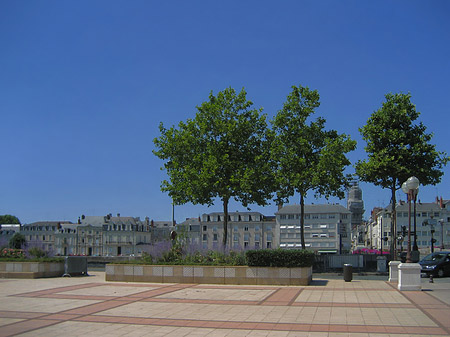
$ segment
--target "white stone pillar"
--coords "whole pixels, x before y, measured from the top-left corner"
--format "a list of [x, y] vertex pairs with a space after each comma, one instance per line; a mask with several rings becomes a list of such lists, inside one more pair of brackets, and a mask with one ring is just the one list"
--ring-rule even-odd
[[399, 261], [390, 261], [389, 264], [389, 282], [398, 282], [398, 266], [399, 266], [401, 262]]
[[401, 263], [398, 267], [398, 272], [399, 276], [398, 283], [398, 290], [403, 291], [416, 291], [421, 290], [421, 268], [420, 264], [416, 263]]

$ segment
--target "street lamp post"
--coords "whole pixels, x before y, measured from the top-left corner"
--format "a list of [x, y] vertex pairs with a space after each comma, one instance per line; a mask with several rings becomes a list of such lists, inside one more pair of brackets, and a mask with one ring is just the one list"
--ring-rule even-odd
[[408, 229], [408, 243], [407, 248], [406, 263], [410, 263], [412, 262], [411, 257], [411, 201], [415, 200], [420, 182], [415, 176], [408, 178], [407, 181], [402, 184], [402, 190], [406, 193], [408, 198], [407, 197], [409, 208], [409, 213], [408, 211], [409, 216]]
[[441, 251], [445, 249], [444, 242], [444, 220], [442, 219], [440, 219], [439, 222], [441, 225], [441, 248], [440, 246]]
[[414, 195], [414, 236], [413, 251], [418, 251], [417, 238], [416, 220], [416, 203], [417, 197], [419, 190], [418, 186]]

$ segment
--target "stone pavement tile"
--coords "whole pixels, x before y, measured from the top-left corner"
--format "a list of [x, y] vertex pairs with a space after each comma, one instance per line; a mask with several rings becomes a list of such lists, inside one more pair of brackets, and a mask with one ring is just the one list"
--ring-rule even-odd
[[36, 319], [31, 319], [33, 320], [28, 320], [14, 323], [7, 325], [1, 327], [1, 336], [5, 337], [8, 336], [14, 336], [21, 333], [34, 330], [51, 325], [57, 324], [57, 321], [44, 320]]
[[273, 293], [274, 293], [274, 290], [256, 290], [234, 289], [208, 289], [190, 288], [176, 291], [158, 296], [155, 298], [168, 298], [172, 299], [176, 298], [185, 299], [202, 299], [225, 300], [254, 301], [261, 301]]
[[0, 327], [6, 325], [14, 323], [23, 321], [23, 319], [11, 318], [1, 318], [0, 316]]
[[125, 286], [127, 287], [121, 286], [116, 286], [107, 284], [109, 285], [101, 285], [94, 287], [58, 292], [58, 294], [74, 295], [93, 296], [104, 296], [119, 297], [132, 295], [141, 293], [147, 291], [157, 289], [159, 288], [154, 287], [145, 287]]
[[15, 297], [7, 297], [1, 298], [0, 296], [0, 311], [23, 311], [24, 309], [29, 312], [41, 312], [54, 313], [66, 310], [73, 309], [100, 302], [97, 300], [87, 300], [65, 299], [39, 298]]

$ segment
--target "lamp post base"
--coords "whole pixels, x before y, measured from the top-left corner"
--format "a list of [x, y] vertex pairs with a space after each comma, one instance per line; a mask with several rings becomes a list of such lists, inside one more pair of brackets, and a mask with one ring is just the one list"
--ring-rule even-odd
[[416, 291], [421, 290], [421, 268], [420, 264], [414, 263], [401, 263], [398, 267], [398, 272], [399, 276], [398, 281], [398, 290], [403, 291]]
[[389, 264], [389, 282], [398, 282], [398, 266], [399, 266], [401, 262], [399, 261], [390, 261]]

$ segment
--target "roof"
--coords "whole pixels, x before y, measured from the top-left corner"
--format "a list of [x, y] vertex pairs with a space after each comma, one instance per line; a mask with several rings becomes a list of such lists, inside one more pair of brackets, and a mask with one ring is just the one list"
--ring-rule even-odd
[[63, 220], [65, 221], [42, 221], [34, 222], [29, 224], [25, 224], [23, 225], [24, 227], [35, 226], [56, 226], [59, 224], [72, 224], [72, 222]]
[[[304, 208], [305, 213], [337, 213], [352, 214], [349, 210], [341, 205], [337, 204], [313, 204], [311, 205], [305, 205]], [[297, 204], [293, 205], [287, 205], [280, 209], [279, 211], [275, 213], [276, 215], [281, 214], [300, 214], [301, 210], [301, 206]]]
[[[426, 203], [416, 202], [416, 211], [434, 211], [438, 212], [442, 210], [437, 203]], [[396, 211], [408, 212], [409, 208], [408, 202], [404, 202], [400, 204], [397, 204], [396, 209]], [[392, 210], [392, 204], [391, 204], [386, 207], [387, 208], [381, 209], [381, 213], [383, 211], [391, 212]]]

